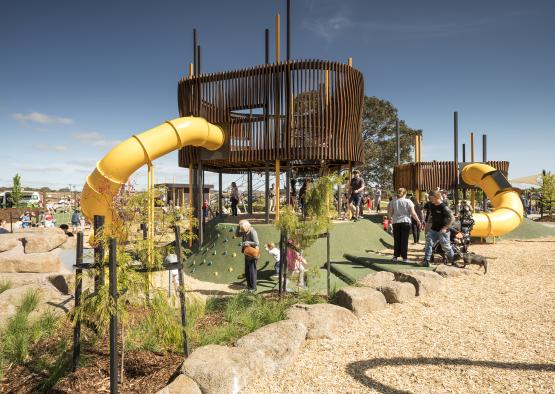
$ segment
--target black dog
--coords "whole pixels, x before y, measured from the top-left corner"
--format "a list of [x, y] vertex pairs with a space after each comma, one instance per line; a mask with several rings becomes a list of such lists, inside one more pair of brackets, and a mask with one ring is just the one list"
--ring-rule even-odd
[[486, 257], [472, 252], [467, 252], [469, 253], [461, 253], [462, 260], [461, 264], [463, 268], [467, 265], [474, 264], [478, 265], [484, 268], [484, 274], [488, 273], [487, 272], [487, 259]]

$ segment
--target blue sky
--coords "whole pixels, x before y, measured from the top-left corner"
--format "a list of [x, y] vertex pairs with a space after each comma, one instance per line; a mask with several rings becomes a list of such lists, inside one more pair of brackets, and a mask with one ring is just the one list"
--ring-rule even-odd
[[[158, 1], [31, 1], [5, 2], [0, 17], [0, 135], [2, 143], [0, 185], [9, 185], [14, 174], [20, 172], [24, 185], [59, 187], [74, 185], [79, 189], [94, 165], [116, 142], [178, 115], [176, 89], [178, 79], [187, 73], [188, 63], [192, 61], [192, 27], [198, 28], [204, 73], [246, 67], [263, 62], [263, 31], [269, 27], [273, 38], [275, 13], [282, 13], [282, 43], [285, 39], [285, 0], [187, 1], [162, 0]], [[554, 1], [408, 1], [383, 2], [360, 0], [293, 0], [292, 37], [292, 57], [346, 61], [349, 55], [365, 77], [365, 94], [390, 100], [411, 127], [424, 129], [423, 161], [452, 159], [452, 111], [460, 111], [460, 141], [469, 143], [469, 131], [476, 132], [478, 155], [481, 158], [481, 133], [488, 133], [488, 159], [511, 161], [510, 177], [518, 177], [539, 172], [543, 168], [555, 170], [555, 128], [552, 118], [555, 111]], [[187, 171], [177, 168], [177, 154], [171, 154], [157, 162], [157, 181], [187, 182]], [[136, 177], [138, 184], [147, 183], [144, 169]], [[215, 177], [208, 175], [207, 182], [215, 182]]]

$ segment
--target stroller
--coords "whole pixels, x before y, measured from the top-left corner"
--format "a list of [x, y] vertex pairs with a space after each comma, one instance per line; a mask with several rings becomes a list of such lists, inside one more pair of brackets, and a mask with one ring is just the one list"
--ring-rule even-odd
[[[474, 220], [470, 211], [466, 205], [462, 203], [459, 218], [449, 229], [450, 244], [455, 256], [454, 261], [459, 260], [462, 256], [462, 254], [467, 253], [471, 242], [470, 234], [474, 225]], [[431, 262], [434, 262], [434, 256], [437, 255], [441, 257], [444, 264], [448, 264], [449, 262], [438, 240], [433, 246], [432, 251]]]

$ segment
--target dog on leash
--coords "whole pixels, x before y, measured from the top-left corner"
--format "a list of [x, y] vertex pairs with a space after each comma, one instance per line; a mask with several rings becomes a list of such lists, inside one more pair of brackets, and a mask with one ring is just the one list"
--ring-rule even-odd
[[484, 268], [484, 274], [488, 273], [487, 272], [487, 259], [485, 256], [479, 255], [473, 252], [469, 252], [467, 253], [461, 253], [462, 262], [460, 263], [459, 263], [463, 268], [470, 264], [479, 265], [479, 266]]

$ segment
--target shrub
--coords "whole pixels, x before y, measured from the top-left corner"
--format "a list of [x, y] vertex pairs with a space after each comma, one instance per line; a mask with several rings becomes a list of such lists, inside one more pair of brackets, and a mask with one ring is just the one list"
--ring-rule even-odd
[[40, 300], [37, 294], [30, 291], [24, 295], [21, 303], [18, 307], [15, 315], [9, 319], [6, 326], [0, 333], [0, 377], [2, 377], [6, 363], [11, 363], [20, 364], [24, 362], [28, 359], [31, 346], [44, 337], [51, 335], [54, 331], [56, 320], [55, 316], [51, 313], [47, 312], [41, 315], [34, 321], [29, 321], [29, 316], [37, 307]]
[[7, 280], [4, 280], [0, 282], [0, 294], [1, 294], [5, 291], [11, 288], [12, 285], [11, 281]]

